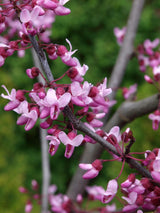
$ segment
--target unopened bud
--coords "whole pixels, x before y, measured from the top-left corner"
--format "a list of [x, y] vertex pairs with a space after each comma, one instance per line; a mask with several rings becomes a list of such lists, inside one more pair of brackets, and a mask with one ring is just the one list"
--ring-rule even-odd
[[75, 67], [71, 67], [67, 72], [68, 77], [71, 77], [69, 78], [73, 79], [78, 75], [78, 71], [77, 70]]
[[93, 86], [90, 90], [90, 91], [88, 96], [92, 98], [96, 96], [99, 92], [99, 91], [97, 87]]
[[21, 90], [17, 90], [16, 95], [16, 99], [20, 101], [21, 102], [25, 100], [25, 95], [24, 97], [25, 92]]
[[68, 52], [67, 48], [63, 45], [59, 45], [57, 49], [57, 52], [56, 52], [58, 56], [62, 56], [67, 52]]

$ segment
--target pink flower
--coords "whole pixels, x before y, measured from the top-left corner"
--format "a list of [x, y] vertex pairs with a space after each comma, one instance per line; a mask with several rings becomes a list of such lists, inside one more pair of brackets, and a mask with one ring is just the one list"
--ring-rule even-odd
[[85, 106], [90, 104], [92, 102], [92, 98], [88, 96], [91, 86], [91, 84], [89, 84], [86, 80], [82, 86], [81, 85], [80, 83], [75, 81], [75, 83], [74, 81], [71, 85], [72, 100], [73, 104], [75, 104], [79, 106], [85, 107]]
[[51, 9], [51, 10], [55, 9], [58, 5], [58, 0], [57, 1], [47, 0], [37, 0], [36, 3], [41, 6], [47, 9]]
[[110, 131], [109, 132], [108, 134], [107, 132], [107, 137], [105, 136], [104, 138], [109, 141], [109, 142], [115, 146], [117, 144], [121, 141], [121, 137], [120, 128], [117, 126], [113, 126], [115, 127], [112, 127]]
[[116, 180], [114, 178], [112, 181], [111, 179], [108, 183], [107, 189], [104, 193], [102, 198], [102, 202], [104, 203], [108, 203], [113, 199], [117, 192], [118, 188], [118, 184]]
[[59, 139], [55, 136], [51, 136], [49, 135], [45, 137], [47, 138], [45, 139], [50, 140], [49, 147], [49, 152], [51, 155], [52, 156], [55, 154], [58, 148], [60, 143]]
[[144, 47], [145, 49], [147, 54], [149, 55], [153, 55], [153, 53], [154, 53], [152, 49], [157, 47], [158, 46], [160, 41], [159, 40], [158, 38], [156, 39], [152, 42], [148, 39], [144, 41]]
[[31, 202], [32, 201], [28, 201], [26, 205], [25, 206], [25, 211], [26, 213], [30, 213], [32, 210], [33, 206]]
[[11, 94], [9, 94], [9, 92], [5, 86], [3, 84], [2, 87], [4, 88], [8, 95], [4, 95], [2, 92], [1, 97], [9, 100], [11, 101], [4, 107], [4, 110], [9, 111], [14, 109], [18, 107], [21, 102], [16, 98], [16, 94], [17, 94], [16, 90], [14, 89], [11, 90]]
[[82, 76], [84, 76], [86, 73], [88, 69], [88, 66], [84, 64], [82, 65], [84, 66], [81, 66], [79, 61], [78, 59], [74, 57], [73, 59], [74, 59], [77, 65], [73, 67], [72, 67], [67, 71], [67, 75], [71, 78], [72, 81], [76, 81], [81, 82], [84, 80]]
[[160, 110], [157, 110], [153, 113], [149, 114], [148, 118], [149, 116], [149, 119], [153, 120], [152, 121], [152, 126], [153, 130], [158, 130], [160, 121]]
[[66, 146], [65, 155], [66, 158], [70, 158], [73, 153], [74, 149], [74, 147], [77, 147], [82, 143], [83, 139], [83, 135], [79, 134], [80, 135], [76, 135], [76, 133], [72, 132], [74, 131], [68, 133], [68, 135], [66, 135], [66, 133], [62, 131], [58, 134], [58, 136], [62, 143]]
[[26, 23], [30, 21], [34, 23], [34, 21], [39, 17], [37, 16], [42, 15], [46, 12], [39, 6], [37, 5], [32, 9], [31, 13], [28, 9], [23, 9], [20, 14], [20, 19], [22, 23]]
[[36, 109], [37, 108], [33, 108], [29, 111], [28, 107], [28, 103], [27, 101], [23, 101], [19, 106], [18, 108], [13, 111], [15, 111], [19, 114], [23, 114], [18, 118], [17, 123], [17, 125], [24, 125], [25, 123], [25, 130], [28, 131], [34, 126], [38, 118], [38, 113]]
[[53, 184], [49, 186], [48, 190], [48, 194], [54, 194], [57, 190], [57, 186]]
[[61, 16], [70, 14], [71, 10], [70, 9], [63, 6], [65, 4], [70, 0], [59, 0], [59, 4], [58, 2], [56, 9], [55, 7], [54, 11], [56, 15], [60, 15]]
[[135, 179], [135, 174], [133, 174], [131, 173], [128, 177], [126, 181], [124, 181], [121, 185], [122, 188], [128, 188], [129, 187], [134, 183]]
[[153, 80], [151, 79], [152, 78], [147, 75], [144, 75], [144, 78], [147, 83], [152, 84], [153, 84]]
[[92, 94], [93, 103], [92, 106], [95, 107], [104, 106], [102, 107], [107, 109], [104, 109], [104, 112], [107, 112], [109, 107], [112, 105], [113, 105], [107, 98], [106, 100], [106, 95], [107, 97], [110, 93], [111, 95], [112, 90], [111, 88], [107, 88], [107, 78], [105, 78], [102, 84], [100, 84], [97, 88], [97, 92], [96, 90], [95, 95]]
[[69, 40], [67, 38], [66, 41], [69, 45], [70, 49], [69, 51], [65, 51], [65, 53], [64, 54], [60, 56], [63, 63], [69, 66], [76, 66], [77, 65], [77, 61], [75, 60], [76, 59], [71, 57], [77, 50], [72, 51], [72, 46]]
[[130, 98], [130, 96], [136, 93], [137, 89], [137, 84], [133, 84], [135, 85], [132, 85], [128, 88], [123, 88], [123, 90], [122, 90], [124, 98], [126, 99]]
[[155, 67], [153, 69], [154, 78], [157, 82], [158, 81], [160, 80], [160, 66]]
[[139, 67], [142, 72], [145, 72], [146, 70], [146, 68], [149, 64], [149, 58], [141, 54], [139, 56], [138, 54]]
[[105, 192], [105, 190], [100, 186], [92, 186], [90, 187], [88, 186], [87, 185], [86, 190], [90, 197], [90, 199], [95, 200], [100, 200], [101, 202], [102, 198], [102, 197]]
[[49, 197], [49, 201], [51, 206], [51, 210], [54, 212], [59, 213], [65, 213], [69, 212], [64, 208], [67, 208], [67, 202], [68, 204], [70, 200], [69, 200], [68, 196], [60, 194], [56, 195], [52, 195]]
[[92, 164], [82, 164], [84, 163], [79, 164], [79, 166], [81, 169], [88, 170], [83, 176], [84, 179], [91, 179], [96, 177], [99, 173], [103, 167], [101, 160], [96, 159]]
[[28, 190], [24, 187], [20, 186], [19, 189], [20, 192], [23, 193], [28, 193]]
[[71, 97], [71, 94], [69, 93], [65, 93], [61, 96], [58, 98], [55, 90], [50, 88], [47, 92], [47, 93], [44, 99], [40, 99], [35, 93], [31, 94], [31, 95], [34, 100], [40, 107], [40, 118], [42, 119], [48, 117], [50, 114], [50, 118], [53, 120], [57, 119], [57, 118], [59, 114], [61, 109], [65, 107], [70, 101]]
[[37, 181], [36, 180], [32, 180], [31, 184], [32, 186], [33, 191], [34, 190], [38, 190], [39, 186]]
[[160, 160], [155, 160], [153, 163], [153, 171], [151, 171], [151, 174], [153, 178], [154, 179], [158, 182], [160, 183]]
[[126, 31], [126, 27], [124, 27], [121, 29], [117, 27], [115, 28], [114, 29], [114, 33], [117, 39], [117, 43], [121, 46], [123, 42]]

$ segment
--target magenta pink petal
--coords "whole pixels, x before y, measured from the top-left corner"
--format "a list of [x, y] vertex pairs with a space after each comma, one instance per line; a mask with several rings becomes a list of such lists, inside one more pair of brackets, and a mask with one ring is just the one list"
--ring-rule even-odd
[[99, 173], [99, 171], [94, 168], [92, 168], [92, 169], [85, 173], [83, 176], [84, 179], [91, 179], [96, 177]]

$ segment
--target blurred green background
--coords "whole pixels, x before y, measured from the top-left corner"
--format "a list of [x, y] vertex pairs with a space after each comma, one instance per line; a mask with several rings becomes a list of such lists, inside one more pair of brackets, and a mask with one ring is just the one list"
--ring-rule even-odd
[[[72, 11], [70, 15], [62, 17], [57, 17], [56, 21], [53, 25], [52, 36], [52, 42], [66, 45], [65, 38], [67, 38], [71, 41], [73, 49], [78, 49], [75, 55], [80, 60], [81, 64], [85, 63], [90, 67], [85, 79], [94, 84], [95, 83], [102, 80], [105, 76], [109, 77], [119, 51], [119, 47], [113, 34], [113, 28], [117, 26], [121, 28], [126, 25], [132, 2], [127, 0], [77, 0], [75, 1], [71, 0], [67, 5]], [[35, 179], [41, 184], [41, 153], [39, 139], [39, 134], [38, 125], [28, 132], [25, 132], [23, 126], [16, 126], [17, 113], [11, 112], [4, 112], [3, 108], [7, 101], [0, 98], [0, 180], [0, 212], [7, 213], [20, 213], [24, 212], [24, 206], [27, 196], [21, 195], [18, 190], [20, 185], [30, 188], [31, 180]], [[33, 81], [26, 76], [25, 72], [26, 68], [32, 67], [32, 60], [30, 50], [27, 50], [25, 57], [21, 59], [17, 58], [16, 54], [6, 60], [5, 66], [0, 68], [0, 84], [6, 85], [10, 92], [12, 88], [21, 89], [31, 89]], [[64, 148], [62, 145], [54, 156], [50, 158], [52, 175], [51, 181], [58, 186], [59, 192], [64, 193], [74, 171], [78, 164], [78, 160], [83, 148], [76, 149], [72, 158], [68, 160], [64, 158]], [[143, 42], [146, 38], [153, 39], [159, 37], [160, 29], [160, 1], [148, 0], [145, 5], [140, 22], [136, 38], [135, 45]], [[137, 141], [133, 147], [133, 151], [143, 151], [147, 149], [152, 149], [159, 146], [159, 141], [160, 131], [154, 132], [151, 128], [152, 124], [150, 120], [146, 117], [140, 118], [128, 125], [132, 130]], [[143, 79], [143, 73], [139, 72], [137, 59], [133, 59], [128, 65], [126, 74], [123, 82], [123, 86], [128, 86], [138, 82], [138, 91], [137, 100], [155, 93], [157, 91], [151, 86], [146, 84]], [[111, 178], [115, 178], [115, 174], [118, 175], [120, 170], [121, 164], [107, 163], [101, 174], [92, 184], [99, 184], [106, 187], [107, 181]], [[67, 70], [67, 66], [63, 65], [59, 59], [55, 61], [49, 61], [55, 77], [58, 77]], [[127, 166], [121, 178], [123, 180], [127, 175], [129, 169]], [[119, 103], [123, 100], [121, 96], [121, 91], [117, 95]], [[39, 212], [39, 207], [35, 205], [33, 212]], [[5, 91], [0, 87], [0, 93]], [[61, 175], [63, 170], [63, 176]]]

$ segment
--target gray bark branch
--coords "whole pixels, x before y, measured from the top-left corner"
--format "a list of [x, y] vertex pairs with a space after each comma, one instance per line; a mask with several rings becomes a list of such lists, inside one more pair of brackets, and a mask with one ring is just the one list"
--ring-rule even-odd
[[[114, 126], [118, 126], [121, 128], [128, 123], [139, 117], [147, 114], [152, 112], [157, 109], [159, 101], [159, 95], [157, 94], [148, 98], [135, 102], [124, 102], [118, 109], [109, 121], [103, 128], [106, 132], [110, 132], [108, 131]], [[77, 170], [74, 176], [73, 177], [69, 187], [67, 193], [70, 198], [74, 200], [75, 199], [77, 194], [82, 193], [83, 193], [85, 188], [89, 181], [90, 180], [84, 180], [82, 177], [84, 173], [83, 169], [77, 168]], [[89, 143], [85, 145], [86, 147], [80, 160], [81, 163], [92, 163], [95, 159], [99, 158], [101, 153], [104, 151], [104, 147], [98, 143], [94, 144], [89, 144]], [[129, 163], [134, 163], [130, 161]]]
[[[41, 209], [41, 213], [47, 213], [48, 211], [48, 190], [50, 183], [51, 176], [50, 171], [49, 153], [48, 152], [48, 143], [46, 139], [47, 131], [45, 129], [39, 128], [39, 132], [41, 145], [41, 151], [42, 159], [41, 157], [42, 163], [42, 194], [41, 192], [42, 197], [41, 202], [42, 202]], [[38, 57], [34, 49], [32, 49], [32, 54], [34, 63], [37, 68], [39, 68], [40, 71], [42, 71], [42, 68]], [[40, 76], [38, 76], [38, 81], [44, 83], [45, 83], [43, 78]]]

